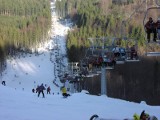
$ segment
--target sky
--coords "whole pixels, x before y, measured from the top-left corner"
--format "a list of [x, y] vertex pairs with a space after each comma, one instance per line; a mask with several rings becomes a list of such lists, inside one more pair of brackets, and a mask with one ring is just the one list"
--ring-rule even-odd
[[[36, 56], [35, 54], [28, 54], [22, 55], [17, 58], [9, 58], [7, 61], [7, 66], [6, 70], [2, 74], [1, 81], [6, 80], [6, 86], [0, 85], [0, 120], [89, 120], [92, 115], [96, 114], [100, 116], [100, 118], [115, 119], [121, 119], [127, 118], [132, 119], [134, 113], [139, 114], [144, 110], [151, 115], [155, 115], [160, 120], [160, 106], [152, 106], [148, 105], [143, 101], [139, 103], [132, 102], [119, 99], [110, 98], [105, 95], [98, 96], [87, 94], [86, 95], [87, 91], [83, 90], [79, 93], [77, 92], [71, 93], [70, 92], [71, 96], [67, 98], [63, 98], [60, 91], [60, 87], [63, 85], [60, 81], [58, 77], [59, 73], [60, 65], [66, 66], [68, 61], [66, 57], [66, 50], [65, 46], [66, 42], [65, 36], [66, 36], [68, 30], [70, 30], [72, 24], [66, 20], [63, 22], [58, 20], [58, 18], [53, 10], [52, 17], [52, 27], [51, 31], [52, 35], [50, 39], [43, 45], [38, 49], [40, 55]], [[41, 94], [39, 98], [37, 93], [32, 93], [32, 89], [35, 88], [42, 83], [46, 85], [51, 87], [51, 94], [46, 94], [46, 90], [44, 99]], [[57, 48], [58, 45], [59, 51]]]

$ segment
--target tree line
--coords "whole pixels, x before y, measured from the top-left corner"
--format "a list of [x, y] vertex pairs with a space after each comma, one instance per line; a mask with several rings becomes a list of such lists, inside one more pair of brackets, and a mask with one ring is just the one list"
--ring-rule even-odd
[[48, 0], [0, 0], [0, 55], [1, 53], [0, 60], [2, 64], [2, 66], [5, 59], [7, 56], [14, 55], [18, 50], [22, 50], [26, 51], [27, 50], [36, 49], [36, 45], [40, 43], [43, 43], [45, 39], [48, 35], [48, 32], [51, 26], [51, 18], [50, 1]]

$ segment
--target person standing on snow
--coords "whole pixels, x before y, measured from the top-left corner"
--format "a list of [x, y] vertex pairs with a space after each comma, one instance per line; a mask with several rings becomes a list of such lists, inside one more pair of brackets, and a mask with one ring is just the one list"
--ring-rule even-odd
[[6, 85], [5, 81], [2, 81], [2, 85], [6, 86]]
[[51, 89], [50, 86], [47, 88], [47, 94], [50, 94]]
[[41, 92], [43, 96], [43, 98], [45, 98], [44, 93], [43, 91], [47, 89], [43, 86], [43, 84], [41, 84], [41, 86], [38, 87], [38, 98]]

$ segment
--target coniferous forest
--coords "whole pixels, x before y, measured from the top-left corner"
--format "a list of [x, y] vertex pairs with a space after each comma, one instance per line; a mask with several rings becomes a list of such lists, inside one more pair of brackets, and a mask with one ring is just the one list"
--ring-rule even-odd
[[0, 56], [1, 68], [2, 70], [5, 66], [5, 58], [8, 56], [12, 56], [16, 54], [18, 50], [28, 51], [32, 49], [36, 49], [36, 45], [43, 42], [47, 36], [49, 30], [51, 26], [51, 18], [50, 5], [50, 1], [48, 0], [0, 0]]

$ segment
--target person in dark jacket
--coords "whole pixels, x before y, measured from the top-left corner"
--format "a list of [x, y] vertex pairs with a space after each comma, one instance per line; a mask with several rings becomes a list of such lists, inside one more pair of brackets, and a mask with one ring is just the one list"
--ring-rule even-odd
[[159, 17], [156, 23], [156, 25], [158, 36], [159, 41], [160, 39], [160, 17]]
[[47, 88], [47, 94], [50, 94], [51, 89], [50, 86]]
[[140, 120], [146, 120], [147, 118], [147, 117], [145, 113], [145, 111], [142, 111], [142, 112], [140, 116]]
[[156, 24], [154, 23], [152, 18], [150, 17], [149, 16], [149, 21], [145, 24], [145, 28], [147, 33], [148, 44], [150, 41], [150, 34], [153, 33], [154, 35], [153, 41], [156, 42], [157, 35], [156, 28]]
[[137, 52], [134, 44], [131, 48], [131, 59], [136, 58], [137, 58]]
[[45, 88], [43, 85], [42, 83], [41, 86], [38, 87], [38, 98], [41, 92], [43, 96], [44, 99], [45, 95], [44, 97], [44, 92], [42, 92], [46, 89]]
[[38, 85], [36, 89], [36, 93], [38, 93], [39, 85]]
[[35, 93], [35, 89], [33, 87], [32, 92]]
[[6, 86], [6, 85], [5, 81], [2, 81], [2, 85]]

